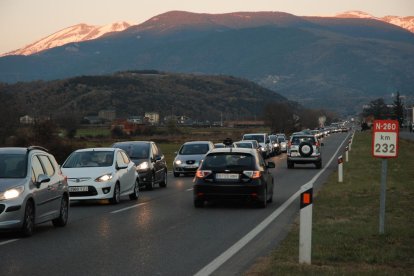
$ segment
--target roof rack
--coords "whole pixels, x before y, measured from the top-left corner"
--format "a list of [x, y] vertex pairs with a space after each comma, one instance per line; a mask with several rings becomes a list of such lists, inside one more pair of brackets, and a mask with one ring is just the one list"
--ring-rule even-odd
[[27, 152], [30, 152], [32, 150], [40, 150], [44, 151], [49, 152], [47, 149], [41, 146], [30, 146], [27, 148]]

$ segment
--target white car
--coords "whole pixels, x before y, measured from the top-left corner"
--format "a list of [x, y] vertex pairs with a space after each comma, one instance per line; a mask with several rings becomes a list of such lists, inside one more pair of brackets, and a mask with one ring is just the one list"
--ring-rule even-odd
[[136, 170], [136, 166], [122, 149], [116, 148], [89, 148], [74, 151], [66, 160], [62, 166], [62, 173], [67, 176], [70, 196], [70, 200], [92, 200], [109, 199], [111, 203], [116, 204], [120, 202], [120, 197], [127, 194], [131, 200], [137, 199], [139, 194], [139, 188], [138, 175]]

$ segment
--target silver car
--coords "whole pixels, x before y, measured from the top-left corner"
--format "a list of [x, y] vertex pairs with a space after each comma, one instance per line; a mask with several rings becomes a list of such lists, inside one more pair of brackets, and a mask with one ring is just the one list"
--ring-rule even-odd
[[18, 229], [23, 236], [29, 236], [33, 234], [35, 224], [52, 221], [53, 225], [59, 227], [65, 226], [68, 220], [69, 202], [68, 184], [55, 159], [46, 149], [38, 147], [30, 147], [26, 148], [0, 148], [0, 229]]
[[173, 162], [173, 173], [176, 178], [181, 174], [195, 174], [201, 162], [207, 153], [214, 148], [214, 144], [210, 141], [193, 141], [191, 142], [187, 142], [182, 145], [175, 158]]

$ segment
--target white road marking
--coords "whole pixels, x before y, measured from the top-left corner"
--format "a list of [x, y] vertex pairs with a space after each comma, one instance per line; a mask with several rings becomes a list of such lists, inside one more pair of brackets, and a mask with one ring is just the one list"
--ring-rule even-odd
[[193, 188], [190, 188], [186, 190], [187, 192], [192, 191], [193, 191]]
[[141, 206], [146, 204], [148, 203], [141, 203], [131, 206], [121, 209], [110, 212], [113, 214], [119, 213], [127, 210], [135, 208], [139, 206]]
[[[242, 238], [232, 246], [199, 271], [193, 276], [205, 276], [209, 275], [219, 268], [223, 264], [239, 251], [248, 243], [253, 239], [271, 223], [282, 213], [284, 212], [286, 208], [300, 196], [301, 190], [299, 190], [294, 194], [278, 208], [258, 225]], [[308, 182], [304, 185], [315, 182], [320, 175], [327, 169], [336, 156], [343, 145], [348, 139], [349, 133], [348, 135], [338, 148], [337, 150], [329, 161], [319, 173], [318, 173]]]
[[0, 241], [0, 246], [14, 242], [20, 240], [18, 239], [11, 239], [13, 240], [8, 240], [1, 242]]

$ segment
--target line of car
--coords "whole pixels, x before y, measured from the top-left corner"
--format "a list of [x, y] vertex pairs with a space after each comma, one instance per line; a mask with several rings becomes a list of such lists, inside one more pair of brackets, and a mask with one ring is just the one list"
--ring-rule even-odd
[[[138, 200], [140, 188], [151, 190], [156, 186], [167, 187], [168, 171], [165, 158], [156, 143], [149, 141], [130, 141], [116, 143], [109, 147], [81, 149], [74, 151], [60, 167], [51, 153], [42, 147], [15, 148], [0, 148], [0, 229], [18, 228], [24, 237], [32, 235], [35, 224], [51, 221], [54, 226], [62, 227], [67, 224], [70, 200], [97, 200], [106, 199], [115, 204], [120, 202], [121, 196], [128, 195], [131, 200]], [[304, 131], [292, 134], [288, 142], [284, 134], [251, 133], [243, 135], [242, 140], [234, 142], [228, 139], [222, 143], [214, 145], [211, 141], [194, 141], [184, 143], [176, 154], [173, 164], [173, 174], [176, 178], [182, 174], [195, 174], [193, 194], [194, 206], [199, 209], [207, 202], [219, 199], [247, 199], [256, 203], [261, 207], [266, 207], [273, 200], [274, 180], [270, 170], [275, 167], [274, 163], [265, 159], [283, 151], [287, 151], [287, 168], [293, 168], [295, 163], [314, 163], [318, 169], [322, 167], [321, 148], [323, 144], [315, 134]]]
[[108, 199], [113, 205], [120, 202], [121, 196], [128, 195], [131, 200], [137, 200], [139, 196], [139, 190], [144, 187], [151, 191], [156, 183], [161, 187], [167, 187], [167, 167], [164, 156], [154, 142], [140, 141], [116, 143], [110, 147], [80, 149], [73, 152], [65, 161], [62, 166], [58, 165], [53, 155], [43, 148], [39, 147], [17, 148], [0, 148], [0, 230], [18, 229], [23, 236], [32, 236], [36, 224], [52, 221], [54, 226], [66, 226], [68, 219], [70, 200], [95, 200]]

